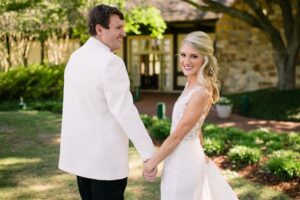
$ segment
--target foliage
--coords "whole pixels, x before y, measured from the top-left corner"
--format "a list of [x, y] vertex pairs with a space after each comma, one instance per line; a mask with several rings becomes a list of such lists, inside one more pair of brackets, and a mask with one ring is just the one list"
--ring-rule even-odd
[[18, 11], [26, 9], [31, 7], [36, 3], [40, 2], [42, 0], [31, 0], [19, 1], [13, 0], [15, 1], [9, 0], [1, 0], [0, 5], [0, 14], [4, 12], [14, 11]]
[[158, 119], [154, 121], [152, 126], [150, 128], [150, 134], [153, 139], [161, 142], [163, 141], [169, 136], [171, 127], [171, 123], [169, 119]]
[[38, 101], [34, 101], [36, 102], [30, 102], [27, 107], [28, 110], [32, 110], [45, 111], [49, 111], [57, 113], [62, 113], [62, 101], [42, 101], [44, 102]]
[[290, 179], [298, 177], [300, 177], [300, 154], [289, 150], [280, 150], [273, 152], [269, 157], [269, 159], [265, 165], [265, 166], [269, 171], [277, 176], [282, 179]]
[[[5, 42], [0, 43], [0, 54], [3, 59], [0, 62], [0, 71], [6, 71], [10, 68], [21, 64], [27, 67], [29, 52], [32, 47], [32, 41], [39, 41], [41, 48], [41, 64], [48, 63], [50, 59], [46, 57], [51, 49], [50, 44], [61, 39], [65, 42], [71, 37], [80, 39], [81, 44], [85, 42], [89, 36], [86, 24], [87, 18], [87, 14], [90, 8], [101, 3], [118, 7], [125, 15], [125, 20], [127, 21], [126, 30], [138, 34], [146, 32], [155, 37], [161, 37], [166, 28], [166, 26], [160, 14], [159, 10], [153, 7], [145, 7], [135, 8], [131, 10], [127, 10], [125, 6], [126, 0], [78, 0], [66, 1], [54, 0], [50, 1], [42, 0], [12, 1], [4, 0], [0, 5], [0, 40]], [[62, 62], [51, 62], [57, 64]], [[16, 50], [15, 46], [18, 46]]]
[[204, 139], [204, 150], [206, 154], [212, 156], [216, 155], [220, 155], [224, 151], [224, 147], [225, 145], [223, 140], [212, 138], [206, 138], [208, 139]]
[[229, 156], [230, 160], [234, 161], [232, 162], [236, 164], [238, 165], [236, 166], [241, 166], [258, 162], [260, 158], [261, 153], [259, 149], [250, 147], [237, 145], [230, 149], [227, 155]]
[[141, 118], [145, 127], [147, 128], [145, 129], [148, 129], [153, 125], [154, 119], [146, 114], [144, 114], [140, 115]]
[[217, 103], [217, 104], [222, 105], [232, 105], [232, 102], [230, 98], [223, 96], [222, 96]]
[[218, 127], [212, 124], [204, 124], [203, 128], [204, 140], [205, 144], [208, 140], [208, 142], [212, 147], [209, 148], [215, 148], [219, 147], [217, 142], [213, 141], [221, 141], [225, 143], [222, 145], [220, 150], [221, 154], [225, 154], [228, 150], [237, 146], [242, 146], [253, 149], [259, 149], [261, 156], [265, 156], [275, 151], [282, 149], [291, 150], [291, 151], [300, 152], [300, 136], [299, 132], [282, 133], [278, 133], [270, 131], [263, 129], [258, 129], [254, 130], [246, 131], [233, 127], [218, 128]]
[[300, 136], [299, 132], [292, 132], [288, 134], [287, 137], [287, 141], [288, 141], [287, 145], [290, 146], [291, 150], [298, 152], [300, 152]]
[[136, 35], [143, 34], [149, 34], [154, 37], [158, 38], [162, 38], [163, 34], [167, 27], [162, 17], [161, 18], [160, 12], [157, 8], [149, 6], [146, 6], [142, 7], [136, 7], [129, 12], [126, 13], [125, 18], [126, 22], [125, 31], [129, 33], [138, 34]]
[[233, 94], [226, 96], [233, 101], [235, 108], [240, 114], [243, 114], [242, 110], [243, 108], [243, 102], [242, 100], [244, 95], [249, 96], [249, 111], [248, 116], [257, 118], [266, 119], [276, 120], [293, 121], [300, 121], [300, 106], [299, 102], [300, 96], [300, 89], [288, 90], [280, 90], [272, 88], [268, 88], [270, 89], [265, 89], [256, 91]]
[[63, 78], [64, 68], [61, 66], [50, 66], [52, 67], [38, 66], [37, 65], [26, 68], [17, 68], [5, 73], [0, 73], [0, 97], [1, 101], [19, 100], [21, 96], [25, 101], [32, 100], [47, 100], [51, 99], [60, 100], [62, 99], [63, 85]]

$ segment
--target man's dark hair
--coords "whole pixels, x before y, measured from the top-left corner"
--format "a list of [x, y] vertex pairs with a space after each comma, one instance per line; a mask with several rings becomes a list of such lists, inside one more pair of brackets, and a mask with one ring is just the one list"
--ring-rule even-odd
[[96, 31], [95, 26], [98, 24], [107, 29], [109, 29], [109, 27], [110, 17], [113, 15], [117, 15], [122, 20], [124, 19], [124, 15], [122, 13], [118, 8], [105, 5], [101, 4], [101, 5], [96, 6], [91, 9], [88, 16], [88, 23], [89, 31], [90, 35], [94, 36], [96, 35]]

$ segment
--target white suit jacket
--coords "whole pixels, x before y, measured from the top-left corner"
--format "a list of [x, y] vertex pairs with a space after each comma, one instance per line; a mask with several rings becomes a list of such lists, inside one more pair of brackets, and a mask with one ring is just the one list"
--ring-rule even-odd
[[72, 54], [65, 69], [64, 82], [64, 91], [63, 110], [59, 165], [60, 169], [75, 175], [100, 180], [112, 180], [124, 178], [128, 176], [128, 137], [133, 143], [143, 160], [150, 158], [154, 152], [154, 146], [140, 118], [137, 110], [133, 103], [128, 75], [123, 60], [111, 52], [109, 48], [96, 39], [91, 37], [84, 45]]

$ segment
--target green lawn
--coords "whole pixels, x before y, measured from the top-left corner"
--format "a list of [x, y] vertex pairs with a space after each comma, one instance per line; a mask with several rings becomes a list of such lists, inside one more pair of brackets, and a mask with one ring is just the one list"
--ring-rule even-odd
[[[52, 200], [75, 200], [79, 199], [77, 188], [74, 176], [64, 173], [57, 169], [59, 146], [59, 133], [60, 129], [61, 115], [48, 112], [26, 111], [28, 112], [0, 112], [0, 200], [15, 200], [19, 199], [26, 200], [39, 200], [43, 199]], [[126, 200], [159, 200], [159, 178], [153, 183], [147, 183], [141, 178], [142, 168], [141, 161], [135, 149], [131, 146], [130, 151], [130, 175], [127, 189], [126, 190]], [[231, 184], [241, 200], [262, 199], [266, 200], [281, 199], [286, 200], [290, 199], [283, 194], [273, 190], [266, 186], [255, 184], [239, 176], [233, 171], [224, 170], [224, 174]]]

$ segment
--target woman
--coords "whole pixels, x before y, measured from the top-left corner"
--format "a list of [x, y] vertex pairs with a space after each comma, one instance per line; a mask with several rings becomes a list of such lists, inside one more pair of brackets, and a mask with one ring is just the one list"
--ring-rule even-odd
[[187, 76], [187, 82], [184, 90], [175, 104], [172, 116], [172, 123], [171, 134], [163, 143], [158, 151], [145, 165], [145, 172], [149, 172], [154, 169], [160, 162], [164, 160], [164, 166], [162, 175], [161, 190], [161, 200], [225, 200], [238, 199], [231, 188], [226, 182], [217, 168], [205, 155], [202, 147], [203, 143], [201, 129], [204, 120], [209, 112], [211, 105], [219, 100], [219, 83], [217, 79], [217, 73], [218, 69], [216, 59], [213, 55], [213, 44], [208, 35], [200, 31], [189, 33], [181, 44], [180, 53], [180, 62], [184, 75]]

